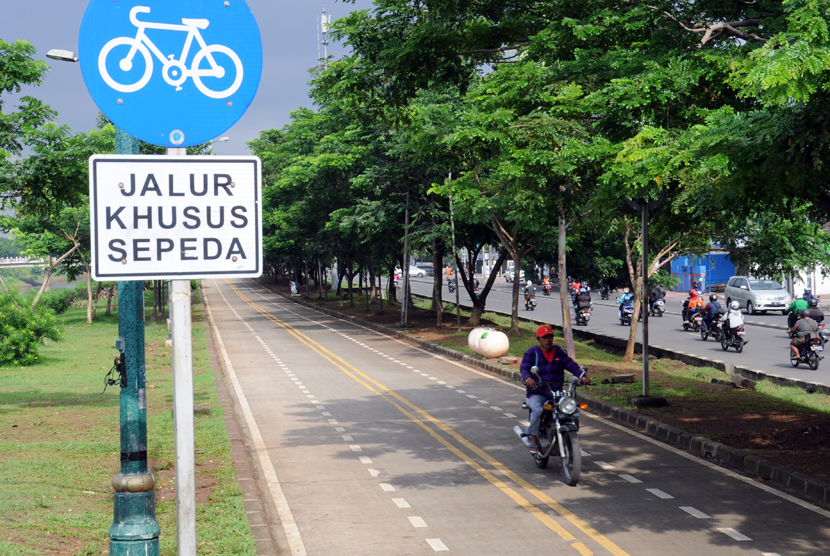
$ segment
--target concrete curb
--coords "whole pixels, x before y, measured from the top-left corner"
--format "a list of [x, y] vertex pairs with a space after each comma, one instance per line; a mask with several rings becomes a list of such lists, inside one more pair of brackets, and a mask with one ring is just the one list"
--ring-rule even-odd
[[[637, 413], [577, 391], [577, 400], [587, 405], [594, 414], [614, 421], [707, 459], [714, 459], [723, 464], [756, 478], [775, 483], [778, 487], [784, 487], [814, 502], [830, 505], [830, 483], [821, 480], [717, 442], [691, 434]], [[274, 290], [268, 284], [262, 284], [274, 293], [288, 300], [342, 320], [356, 323], [385, 335], [401, 339], [425, 349], [463, 362], [516, 382], [521, 382], [521, 376], [518, 371], [475, 358], [454, 350], [413, 336], [408, 333], [314, 305], [298, 298], [294, 298]]]

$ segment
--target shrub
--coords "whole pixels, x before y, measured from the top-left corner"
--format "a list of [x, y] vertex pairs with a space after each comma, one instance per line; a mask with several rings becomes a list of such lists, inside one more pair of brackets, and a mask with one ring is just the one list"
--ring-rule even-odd
[[46, 292], [40, 298], [37, 308], [47, 308], [51, 310], [56, 314], [61, 314], [67, 309], [75, 298], [75, 292], [67, 289], [60, 289]]
[[61, 336], [54, 313], [50, 309], [42, 308], [35, 313], [18, 293], [14, 292], [9, 293], [3, 292], [0, 296], [0, 364], [8, 364], [31, 365], [37, 362], [37, 349], [47, 338], [56, 341], [60, 340]]

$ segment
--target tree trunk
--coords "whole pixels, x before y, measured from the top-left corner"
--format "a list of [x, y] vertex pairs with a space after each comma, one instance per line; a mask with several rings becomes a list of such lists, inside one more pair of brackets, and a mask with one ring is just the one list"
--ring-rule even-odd
[[370, 254], [368, 262], [368, 278], [370, 286], [369, 287], [369, 298], [373, 303], [377, 294], [375, 279], [375, 270], [372, 257]]
[[94, 321], [97, 313], [97, 308], [98, 298], [99, 298], [103, 283], [101, 282], [97, 282], [96, 289], [94, 297], [94, 301], [92, 309], [92, 317]]
[[111, 312], [111, 307], [112, 301], [115, 285], [115, 281], [111, 281], [109, 288], [107, 297], [106, 316], [110, 316]]
[[305, 261], [304, 259], [305, 277], [305, 296], [308, 297], [309, 295], [309, 278], [308, 267], [308, 263], [307, 258]]
[[80, 243], [74, 238], [70, 238], [74, 242], [74, 246], [60, 257], [56, 260], [52, 261], [51, 258], [49, 264], [44, 276], [44, 282], [35, 297], [32, 304], [32, 309], [34, 309], [48, 286], [51, 278], [51, 275], [55, 267], [56, 267], [72, 253], [80, 247]]

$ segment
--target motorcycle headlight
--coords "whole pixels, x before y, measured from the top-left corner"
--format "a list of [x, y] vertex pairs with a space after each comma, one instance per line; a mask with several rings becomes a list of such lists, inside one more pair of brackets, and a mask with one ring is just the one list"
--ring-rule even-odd
[[573, 414], [577, 409], [578, 405], [574, 399], [569, 397], [565, 397], [558, 401], [558, 408], [561, 413], [569, 414]]

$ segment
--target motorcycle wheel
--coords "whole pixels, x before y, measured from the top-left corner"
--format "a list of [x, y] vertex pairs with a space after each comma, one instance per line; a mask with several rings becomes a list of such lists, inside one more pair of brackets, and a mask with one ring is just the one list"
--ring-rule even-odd
[[790, 355], [791, 359], [790, 359], [792, 367], [798, 367], [800, 362], [800, 359], [791, 357]]
[[[548, 465], [549, 457], [543, 457], [541, 453], [536, 453], [538, 454], [534, 454], [534, 460], [537, 468], [541, 469], [545, 469]], [[545, 428], [540, 426], [540, 430], [537, 436], [540, 440], [543, 435], [549, 434], [549, 431]], [[541, 441], [537, 440], [537, 445], [541, 451]], [[555, 438], [550, 440], [555, 443]]]
[[684, 331], [688, 331], [689, 327], [689, 324], [685, 323], [683, 323], [683, 329]]
[[702, 327], [700, 331], [701, 339], [704, 341], [706, 341], [708, 336], [708, 333], [706, 329], [702, 329]]
[[562, 460], [562, 466], [566, 484], [570, 486], [576, 486], [579, 480], [581, 472], [581, 454], [578, 437], [576, 432], [561, 432], [565, 456]]
[[736, 351], [737, 353], [741, 353], [743, 349], [744, 341], [743, 339], [739, 337], [736, 341], [736, 346], [735, 344]]
[[729, 346], [729, 344], [725, 337], [721, 341], [721, 346], [723, 351], [727, 351]]
[[808, 354], [808, 365], [811, 370], [816, 370], [819, 365], [819, 356], [815, 352], [811, 351]]

